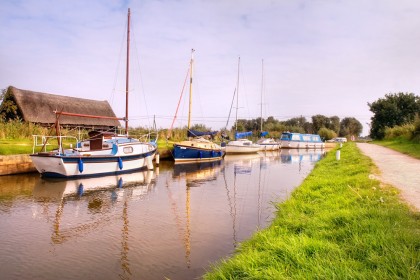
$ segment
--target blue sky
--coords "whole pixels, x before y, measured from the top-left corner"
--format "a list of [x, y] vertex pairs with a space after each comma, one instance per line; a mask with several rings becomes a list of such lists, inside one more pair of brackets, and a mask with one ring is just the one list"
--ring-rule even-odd
[[[3, 0], [0, 5], [0, 89], [11, 85], [23, 89], [100, 100], [108, 100], [118, 116], [124, 116], [125, 35], [127, 8], [131, 7], [132, 23], [130, 109], [130, 126], [150, 125], [154, 115], [158, 127], [169, 127], [175, 112], [189, 62], [191, 48], [196, 49], [193, 97], [193, 123], [203, 123], [215, 130], [225, 126], [237, 80], [238, 57], [241, 56], [238, 117], [248, 119], [260, 117], [261, 93], [263, 93], [263, 117], [273, 116], [277, 119], [284, 120], [302, 115], [308, 118], [316, 114], [344, 117], [356, 117], [364, 126], [364, 134], [367, 134], [371, 114], [367, 105], [388, 93], [407, 92], [420, 93], [420, 1], [397, 1], [378, 0], [334, 1], [321, 0], [303, 1], [203, 0], [121, 1], [113, 0], [69, 1], [23, 0], [19, 1]], [[184, 97], [175, 126], [185, 126], [188, 106]], [[264, 75], [262, 75], [262, 60], [264, 60]]]

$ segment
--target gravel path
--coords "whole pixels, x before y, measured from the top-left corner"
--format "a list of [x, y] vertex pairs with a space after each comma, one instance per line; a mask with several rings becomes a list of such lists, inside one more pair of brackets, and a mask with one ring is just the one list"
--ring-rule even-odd
[[381, 181], [392, 185], [401, 190], [401, 196], [412, 206], [418, 211], [420, 210], [420, 160], [411, 157], [381, 146], [367, 143], [357, 143], [358, 148], [367, 156], [371, 158], [376, 166], [378, 167], [381, 173], [379, 176]]

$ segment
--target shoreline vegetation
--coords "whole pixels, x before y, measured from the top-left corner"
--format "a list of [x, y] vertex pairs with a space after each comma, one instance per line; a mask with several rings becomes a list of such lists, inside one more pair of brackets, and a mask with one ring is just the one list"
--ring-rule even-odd
[[[355, 144], [350, 142], [343, 145], [342, 149], [335, 149], [328, 153], [326, 157], [317, 163], [313, 171], [285, 202], [276, 204], [277, 211], [276, 216], [269, 227], [257, 232], [248, 240], [243, 242], [232, 256], [213, 265], [203, 277], [205, 279], [391, 279], [420, 279], [420, 214], [409, 209], [408, 205], [401, 201], [398, 190], [388, 185], [382, 185], [373, 174], [375, 167], [370, 159], [362, 154]], [[336, 160], [335, 152], [340, 150], [341, 155], [340, 160]]]

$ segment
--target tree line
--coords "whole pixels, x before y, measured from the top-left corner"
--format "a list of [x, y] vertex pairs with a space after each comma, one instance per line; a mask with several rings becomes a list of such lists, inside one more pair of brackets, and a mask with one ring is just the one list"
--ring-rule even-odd
[[292, 118], [284, 121], [280, 121], [271, 116], [264, 120], [265, 119], [258, 118], [249, 120], [243, 119], [238, 119], [237, 123], [232, 126], [231, 130], [235, 131], [235, 126], [237, 131], [253, 131], [257, 132], [261, 131], [261, 119], [263, 124], [262, 130], [267, 131], [275, 135], [285, 131], [313, 134], [319, 134], [323, 139], [328, 140], [339, 136], [344, 137], [359, 136], [363, 129], [362, 125], [355, 117], [348, 117], [341, 119], [337, 116], [328, 117], [324, 115], [319, 114], [311, 117], [310, 122], [303, 116]]

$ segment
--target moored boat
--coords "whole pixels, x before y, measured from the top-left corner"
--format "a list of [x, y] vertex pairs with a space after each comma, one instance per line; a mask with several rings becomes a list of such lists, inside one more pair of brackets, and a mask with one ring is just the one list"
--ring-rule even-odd
[[[30, 155], [33, 163], [40, 174], [44, 177], [60, 177], [69, 178], [91, 176], [100, 176], [104, 175], [124, 173], [144, 168], [153, 169], [153, 165], [152, 161], [156, 153], [157, 148], [155, 144], [150, 142], [143, 142], [128, 136], [128, 111], [129, 73], [127, 71], [126, 76], [126, 110], [124, 118], [119, 118], [108, 116], [99, 116], [66, 112], [62, 111], [66, 109], [72, 109], [63, 103], [63, 110], [59, 112], [55, 110], [56, 118], [56, 136], [39, 136], [42, 140], [42, 149], [41, 151]], [[91, 131], [89, 134], [89, 139], [82, 141], [75, 140], [76, 147], [63, 148], [63, 140], [69, 137], [60, 135], [60, 127], [59, 120], [62, 115], [84, 118], [113, 119], [125, 121], [125, 135], [120, 135], [106, 131]], [[127, 48], [127, 69], [129, 69], [130, 15], [130, 9], [128, 9]], [[53, 137], [57, 142], [58, 148], [52, 151], [46, 151], [47, 141]], [[39, 138], [36, 135], [35, 140]]]
[[257, 143], [260, 147], [262, 152], [263, 151], [270, 151], [277, 150], [281, 147], [280, 143], [276, 141], [272, 138], [263, 138], [265, 137], [258, 139]]
[[241, 138], [249, 135], [253, 132], [245, 132], [243, 133], [235, 133], [235, 136], [236, 140], [230, 141], [227, 143], [225, 148], [226, 154], [239, 154], [256, 153], [261, 150], [261, 146], [257, 144], [254, 144], [252, 141], [245, 138]]
[[325, 147], [325, 143], [322, 141], [321, 137], [317, 134], [306, 134], [287, 132], [283, 132], [280, 139], [281, 146], [282, 150], [284, 148], [311, 149], [322, 149]]
[[221, 146], [205, 138], [206, 136], [210, 137], [214, 137], [215, 132], [200, 132], [191, 130], [191, 117], [192, 105], [191, 101], [192, 97], [193, 67], [194, 60], [193, 56], [194, 50], [193, 48], [191, 52], [190, 69], [190, 87], [189, 94], [190, 96], [188, 120], [188, 140], [183, 141], [173, 144], [173, 155], [175, 163], [201, 162], [204, 161], [215, 161], [220, 160], [224, 157], [225, 153]]

